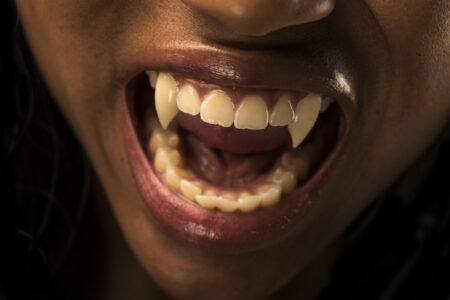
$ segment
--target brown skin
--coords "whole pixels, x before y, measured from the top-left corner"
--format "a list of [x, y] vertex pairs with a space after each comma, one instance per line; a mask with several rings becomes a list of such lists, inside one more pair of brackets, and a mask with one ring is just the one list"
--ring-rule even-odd
[[[256, 299], [270, 296], [289, 283], [301, 293], [315, 293], [303, 286], [321, 286], [329, 268], [327, 259], [317, 258], [317, 252], [333, 258], [336, 251], [330, 247], [348, 226], [379, 194], [429, 147], [445, 127], [450, 116], [450, 4], [447, 0], [389, 1], [380, 0], [296, 1], [253, 0], [249, 1], [187, 0], [135, 1], [85, 0], [17, 0], [18, 10], [33, 52], [46, 81], [58, 104], [88, 153], [103, 185], [116, 218], [128, 244], [146, 271], [142, 271], [113, 225], [106, 225], [111, 246], [124, 251], [108, 251], [108, 276], [103, 278], [105, 284], [97, 287], [96, 295], [111, 294], [110, 288], [135, 289], [130, 285], [110, 285], [135, 275], [136, 283], [151, 279], [172, 297], [187, 299]], [[318, 40], [330, 33], [340, 38], [335, 41], [337, 51], [344, 50], [354, 54], [352, 64], [359, 75], [358, 108], [345, 152], [322, 191], [320, 199], [299, 228], [282, 241], [268, 248], [249, 254], [233, 256], [217, 255], [181, 242], [164, 232], [152, 218], [137, 191], [127, 161], [119, 118], [116, 112], [117, 92], [116, 84], [135, 55], [147, 55], [164, 46], [203, 43], [216, 46], [223, 40], [254, 44], [288, 44], [300, 41], [312, 31]], [[155, 290], [152, 285], [141, 284], [140, 296], [149, 298]], [[233, 11], [229, 8], [240, 3], [241, 8]], [[313, 263], [323, 268], [306, 268]], [[312, 278], [318, 278], [316, 283], [306, 282]], [[298, 26], [283, 30], [288, 24]], [[314, 271], [320, 275], [309, 275]]]

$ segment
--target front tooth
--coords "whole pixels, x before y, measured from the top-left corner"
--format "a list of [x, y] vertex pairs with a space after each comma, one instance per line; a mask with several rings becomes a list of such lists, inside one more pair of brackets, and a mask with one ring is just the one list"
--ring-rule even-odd
[[155, 105], [157, 114], [162, 127], [166, 129], [178, 112], [176, 101], [177, 96], [178, 92], [177, 84], [174, 78], [169, 74], [165, 73], [161, 73], [158, 77], [156, 82], [155, 93]]
[[203, 101], [200, 108], [200, 114], [201, 120], [207, 123], [215, 125], [219, 125], [223, 127], [229, 127], [233, 124], [234, 116], [234, 112], [233, 105], [230, 99], [226, 93], [220, 90], [215, 90], [210, 92]]
[[188, 84], [185, 84], [180, 90], [177, 97], [177, 105], [179, 109], [183, 112], [194, 116], [200, 113], [200, 107], [201, 103], [198, 94], [196, 90], [192, 85]]
[[239, 205], [234, 196], [230, 194], [229, 194], [218, 197], [216, 200], [216, 207], [220, 210], [224, 212], [232, 212], [236, 211], [239, 207]]
[[261, 195], [252, 195], [248, 193], [243, 193], [239, 196], [238, 201], [239, 207], [242, 212], [249, 212], [255, 210], [260, 204], [262, 199]]
[[316, 94], [309, 94], [308, 96], [298, 102], [295, 111], [295, 117], [293, 122], [287, 126], [291, 137], [293, 148], [295, 148], [303, 141], [314, 125], [317, 119], [318, 115], [320, 111], [321, 103], [321, 96]]
[[259, 96], [255, 95], [250, 95], [245, 97], [240, 104], [235, 114], [234, 126], [239, 129], [247, 129], [258, 130], [266, 128], [268, 123], [268, 111], [267, 106], [263, 98]]
[[285, 126], [291, 123], [294, 119], [295, 115], [294, 110], [292, 104], [292, 97], [288, 94], [283, 94], [278, 100], [272, 110], [270, 117], [270, 126]]
[[259, 193], [262, 197], [261, 202], [262, 207], [267, 207], [272, 206], [279, 202], [279, 201], [281, 197], [282, 189], [280, 185], [276, 184], [269, 184], [271, 185], [266, 185], [259, 188]]
[[155, 88], [156, 84], [157, 78], [158, 77], [155, 71], [148, 71], [146, 72], [148, 77], [149, 77], [149, 81], [152, 88]]

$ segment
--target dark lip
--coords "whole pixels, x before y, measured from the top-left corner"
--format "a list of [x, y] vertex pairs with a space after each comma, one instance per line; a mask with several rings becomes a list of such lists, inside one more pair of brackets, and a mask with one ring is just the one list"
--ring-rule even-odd
[[[139, 191], [153, 217], [173, 235], [191, 244], [219, 253], [237, 254], [265, 248], [289, 235], [312, 208], [317, 199], [317, 192], [325, 183], [343, 151], [356, 107], [353, 88], [350, 82], [345, 80], [341, 72], [301, 60], [289, 59], [276, 56], [272, 59], [257, 54], [245, 57], [215, 49], [202, 48], [179, 50], [157, 50], [135, 62], [123, 78], [120, 98], [118, 104], [118, 109], [121, 116], [128, 160]], [[137, 123], [133, 109], [133, 89], [130, 85], [131, 80], [145, 70], [152, 70], [172, 72], [219, 84], [253, 88], [271, 88], [308, 91], [332, 97], [339, 103], [343, 113], [338, 140], [334, 148], [313, 176], [302, 186], [274, 207], [263, 209], [247, 214], [232, 214], [207, 210], [183, 199], [167, 187], [153, 170], [141, 145], [136, 130]], [[276, 78], [267, 75], [267, 69], [273, 74], [277, 74]]]
[[275, 51], [257, 52], [235, 51], [209, 46], [188, 46], [181, 48], [160, 48], [151, 50], [151, 55], [142, 55], [132, 62], [125, 74], [120, 80], [121, 86], [125, 86], [137, 75], [147, 70], [170, 72], [224, 86], [236, 86], [244, 88], [276, 89], [309, 92], [331, 97], [337, 101], [345, 114], [346, 121], [350, 122], [356, 108], [357, 82], [356, 70], [347, 65], [334, 55], [330, 54], [313, 55], [309, 54], [294, 56], [290, 56], [283, 52]]

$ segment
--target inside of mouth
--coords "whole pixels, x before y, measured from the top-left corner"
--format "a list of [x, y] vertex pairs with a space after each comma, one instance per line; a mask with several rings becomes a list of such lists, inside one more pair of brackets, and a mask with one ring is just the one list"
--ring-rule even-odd
[[275, 205], [293, 193], [309, 180], [320, 167], [334, 148], [342, 130], [343, 116], [339, 107], [334, 101], [326, 111], [320, 113], [314, 126], [299, 146], [293, 148], [287, 126], [268, 126], [262, 130], [239, 129], [234, 126], [224, 127], [203, 122], [199, 115], [194, 116], [179, 111], [166, 130], [162, 128], [155, 109], [155, 90], [150, 85], [146, 74], [140, 74], [132, 83], [133, 94], [130, 109], [141, 144], [154, 170], [167, 186], [187, 201], [191, 201], [204, 208], [230, 213], [247, 213]]

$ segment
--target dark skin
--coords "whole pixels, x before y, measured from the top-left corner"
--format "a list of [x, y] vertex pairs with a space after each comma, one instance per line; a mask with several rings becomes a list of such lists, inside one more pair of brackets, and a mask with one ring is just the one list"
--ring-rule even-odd
[[[98, 205], [107, 242], [104, 255], [106, 261], [100, 271], [103, 283], [92, 288], [94, 294], [110, 299], [122, 299], [131, 290], [136, 293], [135, 299], [155, 299], [161, 295], [159, 288], [172, 297], [187, 299], [262, 299], [280, 292], [287, 284], [291, 293], [310, 298], [325, 284], [332, 263], [339, 255], [340, 236], [358, 215], [435, 141], [446, 125], [450, 116], [450, 4], [447, 0], [387, 1], [382, 0], [302, 1], [172, 0], [152, 1], [68, 0], [62, 1], [45, 0], [33, 1], [17, 0], [19, 14], [34, 55], [45, 80], [57, 103], [88, 153], [105, 191], [114, 216], [109, 216], [105, 207]], [[164, 49], [182, 47], [199, 47], [204, 45], [245, 56], [260, 55], [268, 45], [276, 50], [262, 56], [268, 61], [279, 54], [304, 55], [305, 48], [317, 53], [333, 65], [345, 65], [354, 78], [357, 109], [345, 151], [322, 190], [320, 201], [293, 232], [275, 244], [251, 253], [233, 256], [215, 254], [179, 241], [163, 231], [148, 212], [137, 190], [127, 162], [118, 114], [116, 112], [117, 87], [127, 67], [135, 56], [151, 55]], [[247, 45], [239, 50], [232, 45]], [[113, 282], [131, 282], [119, 286]]]

